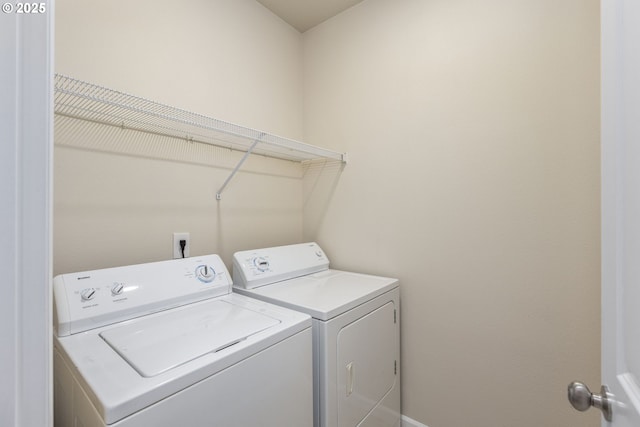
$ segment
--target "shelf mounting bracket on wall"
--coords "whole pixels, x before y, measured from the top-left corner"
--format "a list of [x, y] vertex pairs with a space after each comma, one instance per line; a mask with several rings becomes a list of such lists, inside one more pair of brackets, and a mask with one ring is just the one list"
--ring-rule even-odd
[[254, 141], [245, 153], [239, 162], [235, 167], [219, 189], [216, 194], [216, 200], [222, 200], [222, 193], [228, 184], [238, 171], [242, 165], [253, 151], [256, 146], [261, 140], [261, 139], [266, 134], [262, 133], [260, 137]]

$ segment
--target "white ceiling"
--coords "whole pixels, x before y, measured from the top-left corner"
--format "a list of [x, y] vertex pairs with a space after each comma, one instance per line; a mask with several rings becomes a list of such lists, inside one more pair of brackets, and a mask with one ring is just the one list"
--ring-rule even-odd
[[302, 33], [364, 0], [256, 0], [261, 4]]

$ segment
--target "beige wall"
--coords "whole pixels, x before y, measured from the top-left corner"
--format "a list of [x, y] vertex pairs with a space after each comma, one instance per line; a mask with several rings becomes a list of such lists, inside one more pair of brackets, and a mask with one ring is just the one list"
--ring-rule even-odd
[[[191, 232], [191, 254], [219, 253], [228, 264], [235, 250], [299, 242], [302, 234], [302, 168], [290, 162], [252, 158], [226, 189], [221, 202], [215, 201], [215, 193], [239, 158], [232, 153], [209, 146], [70, 121], [56, 117], [54, 212], [54, 274], [172, 258], [172, 232]], [[60, 0], [56, 2], [56, 72], [202, 114], [292, 138], [302, 138], [302, 106], [301, 35], [253, 0], [132, 1]]]
[[304, 34], [305, 141], [349, 152], [350, 161], [341, 176], [333, 170], [307, 174], [305, 201], [305, 239], [316, 239], [330, 256], [334, 267], [400, 277], [401, 281], [403, 414], [432, 427], [482, 427], [599, 426], [598, 412], [579, 413], [571, 409], [566, 399], [566, 385], [575, 378], [599, 385], [599, 2], [595, 0], [491, 1], [368, 0]]
[[192, 0], [188, 2], [57, 0], [55, 71], [186, 109], [349, 153], [351, 162], [342, 171], [335, 163], [301, 168], [288, 162], [253, 158], [217, 203], [214, 194], [238, 157], [226, 150], [57, 119], [55, 160], [54, 273], [170, 258], [173, 231], [191, 231], [192, 253], [220, 253], [228, 264], [234, 250], [316, 240], [328, 251], [334, 267], [400, 277], [402, 284], [402, 349], [403, 413], [431, 427], [483, 427], [598, 426], [598, 413], [575, 413], [566, 402], [566, 384], [574, 379], [599, 384], [599, 25], [597, 0], [486, 0], [368, 0], [301, 36], [253, 0]]

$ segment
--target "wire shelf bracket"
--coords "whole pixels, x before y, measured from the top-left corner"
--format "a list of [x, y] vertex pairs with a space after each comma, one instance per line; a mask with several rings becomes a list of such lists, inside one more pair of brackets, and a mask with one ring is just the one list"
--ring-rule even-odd
[[301, 162], [323, 159], [334, 160], [347, 164], [347, 154], [326, 149], [202, 115], [171, 106], [166, 105], [59, 74], [55, 74], [55, 114], [76, 119], [127, 129], [184, 139], [190, 142], [204, 143], [246, 153], [216, 193], [216, 199], [221, 201], [222, 193], [251, 153], [279, 159]]
[[260, 139], [256, 139], [245, 153], [239, 162], [236, 166], [225, 180], [222, 185], [219, 189], [216, 194], [216, 199], [221, 201], [222, 197], [222, 193], [228, 184], [238, 171], [242, 165], [252, 152], [256, 146], [260, 141]]

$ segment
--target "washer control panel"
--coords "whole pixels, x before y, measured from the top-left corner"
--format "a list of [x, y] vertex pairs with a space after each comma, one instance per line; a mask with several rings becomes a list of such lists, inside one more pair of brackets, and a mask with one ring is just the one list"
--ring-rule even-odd
[[230, 275], [219, 256], [215, 255], [195, 257], [128, 266], [58, 275], [54, 279], [53, 287], [54, 303], [54, 329], [58, 336], [68, 335], [170, 308], [230, 293], [232, 284]]
[[233, 270], [234, 286], [249, 289], [288, 279], [305, 275], [329, 269], [329, 261], [324, 252], [315, 242], [300, 244], [236, 252], [233, 258]]

